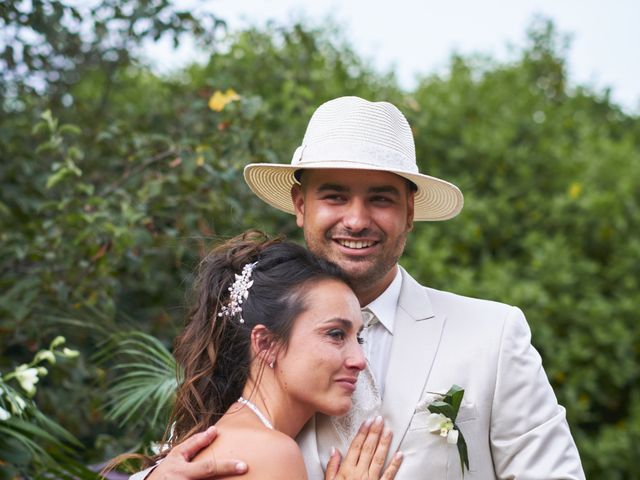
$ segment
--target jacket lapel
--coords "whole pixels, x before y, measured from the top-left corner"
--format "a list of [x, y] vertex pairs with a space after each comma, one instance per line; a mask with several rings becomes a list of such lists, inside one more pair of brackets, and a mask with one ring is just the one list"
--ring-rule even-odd
[[403, 279], [395, 319], [393, 344], [385, 384], [385, 392], [381, 410], [387, 424], [393, 427], [393, 439], [390, 451], [390, 456], [397, 450], [407, 430], [424, 388], [436, 355], [445, 321], [444, 316], [434, 314], [427, 292], [401, 267]]
[[317, 422], [322, 416], [318, 415], [311, 418], [297, 437], [296, 440], [299, 446], [303, 456], [307, 472], [308, 480], [323, 480], [324, 478], [323, 466], [319, 456], [319, 446], [316, 439], [316, 432], [318, 427]]

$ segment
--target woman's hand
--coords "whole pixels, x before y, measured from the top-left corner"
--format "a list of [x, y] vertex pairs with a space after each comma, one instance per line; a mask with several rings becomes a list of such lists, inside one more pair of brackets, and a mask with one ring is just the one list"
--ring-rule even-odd
[[392, 434], [390, 429], [385, 427], [382, 417], [378, 416], [373, 420], [368, 420], [362, 424], [350, 446], [343, 461], [339, 452], [334, 449], [327, 465], [325, 480], [350, 480], [355, 479], [360, 480], [364, 479], [373, 480], [393, 480], [402, 462], [402, 453], [398, 452], [394, 455], [387, 469], [383, 471], [385, 461], [391, 442]]

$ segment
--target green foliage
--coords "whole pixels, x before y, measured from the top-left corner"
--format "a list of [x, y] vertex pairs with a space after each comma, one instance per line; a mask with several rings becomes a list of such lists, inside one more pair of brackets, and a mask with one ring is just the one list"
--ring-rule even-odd
[[[414, 129], [421, 170], [456, 182], [465, 193], [466, 205], [460, 217], [450, 222], [416, 225], [402, 263], [426, 285], [516, 304], [525, 310], [560, 402], [564, 404], [589, 477], [630, 478], [639, 475], [632, 454], [640, 436], [639, 329], [635, 307], [639, 303], [637, 261], [640, 255], [640, 124], [637, 116], [625, 114], [603, 94], [568, 86], [564, 62], [567, 46], [547, 22], [532, 25], [529, 45], [510, 62], [496, 63], [489, 59], [453, 57], [447, 75], [424, 78], [414, 92], [401, 92], [393, 77], [376, 74], [329, 28], [314, 29], [303, 25], [247, 30], [211, 43], [207, 65], [193, 65], [171, 76], [158, 76], [139, 62], [139, 45], [164, 33], [178, 39], [192, 31], [202, 40], [216, 31], [214, 18], [207, 29], [163, 1], [104, 1], [77, 17], [65, 2], [36, 1], [32, 12], [19, 16], [20, 1], [0, 6], [3, 36], [6, 25], [38, 31], [42, 45], [30, 45], [31, 62], [15, 53], [4, 50], [0, 127], [0, 296], [0, 371], [11, 371], [62, 332], [83, 354], [78, 362], [58, 367], [40, 383], [35, 400], [46, 417], [64, 426], [88, 448], [81, 454], [85, 463], [96, 462], [136, 446], [164, 430], [174, 368], [167, 350], [184, 317], [184, 289], [191, 284], [193, 268], [215, 239], [232, 236], [251, 226], [301, 239], [292, 219], [259, 202], [242, 182], [242, 169], [248, 162], [289, 162], [313, 110], [324, 100], [348, 94], [395, 102], [407, 115]], [[213, 93], [234, 89], [240, 98], [216, 112], [207, 106]], [[104, 352], [128, 351], [119, 369], [96, 353], [109, 338], [119, 339]], [[91, 35], [83, 38], [74, 27], [83, 21]], [[60, 7], [65, 20], [53, 28]], [[144, 333], [117, 336], [136, 329]]]
[[58, 337], [53, 340], [48, 348], [39, 351], [29, 363], [20, 365], [11, 372], [0, 375], [0, 465], [4, 465], [0, 478], [16, 478], [23, 472], [54, 472], [62, 478], [94, 479], [96, 475], [73, 458], [75, 451], [82, 449], [82, 444], [69, 432], [42, 412], [32, 398], [36, 391], [36, 384], [49, 373], [45, 365], [53, 365], [67, 358], [76, 358], [78, 352], [62, 346], [66, 340], [62, 337]]
[[119, 373], [112, 379], [108, 389], [109, 397], [104, 407], [108, 410], [107, 419], [117, 421], [121, 426], [154, 427], [169, 416], [167, 411], [173, 404], [178, 383], [176, 362], [171, 353], [159, 340], [150, 335], [135, 331], [113, 335], [106, 346], [99, 352], [98, 359], [100, 363], [117, 360], [113, 370]]
[[560, 403], [566, 406], [569, 422], [580, 448], [589, 478], [632, 478], [638, 474], [637, 466], [619, 459], [629, 458], [631, 444], [640, 432], [637, 397], [640, 374], [640, 328], [635, 306], [640, 299], [637, 261], [640, 250], [640, 134], [638, 118], [625, 115], [605, 98], [581, 89], [569, 91], [557, 36], [544, 24], [529, 37], [531, 43], [520, 59], [502, 65], [475, 63], [473, 59], [454, 58], [448, 78], [426, 78], [411, 96], [410, 124], [414, 125], [421, 169], [450, 179], [465, 191], [465, 208], [458, 218], [443, 225], [423, 225], [415, 230], [403, 263], [428, 285], [477, 297], [494, 299], [523, 307], [532, 328], [534, 345], [540, 350]]

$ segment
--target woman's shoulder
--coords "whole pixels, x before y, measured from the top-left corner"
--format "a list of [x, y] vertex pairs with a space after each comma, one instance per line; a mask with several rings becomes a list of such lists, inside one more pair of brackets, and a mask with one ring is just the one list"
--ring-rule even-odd
[[302, 455], [297, 443], [289, 436], [276, 430], [249, 428], [220, 428], [218, 438], [200, 455], [205, 457], [212, 455], [218, 458], [235, 458], [246, 462], [249, 468], [247, 474], [241, 478], [252, 479], [287, 478], [305, 480], [307, 476]]
[[252, 462], [254, 466], [253, 472], [256, 478], [268, 478], [307, 479], [306, 470], [301, 452], [297, 444], [292, 438], [285, 434], [275, 430], [260, 430], [252, 439], [253, 444], [251, 448], [251, 458], [247, 458], [247, 463], [249, 466], [249, 474], [252, 470]]

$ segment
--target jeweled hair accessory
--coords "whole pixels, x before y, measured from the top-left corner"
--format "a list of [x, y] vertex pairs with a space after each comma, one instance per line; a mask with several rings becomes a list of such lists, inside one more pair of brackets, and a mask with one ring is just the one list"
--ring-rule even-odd
[[[223, 306], [221, 310], [218, 314], [219, 317], [228, 316], [230, 317], [242, 313], [242, 303], [248, 296], [249, 289], [253, 284], [253, 280], [251, 280], [252, 272], [258, 262], [256, 262], [246, 264], [243, 268], [241, 274], [235, 274], [235, 280], [228, 290], [230, 292], [228, 304]], [[245, 321], [240, 314], [239, 323], [245, 323]]]

